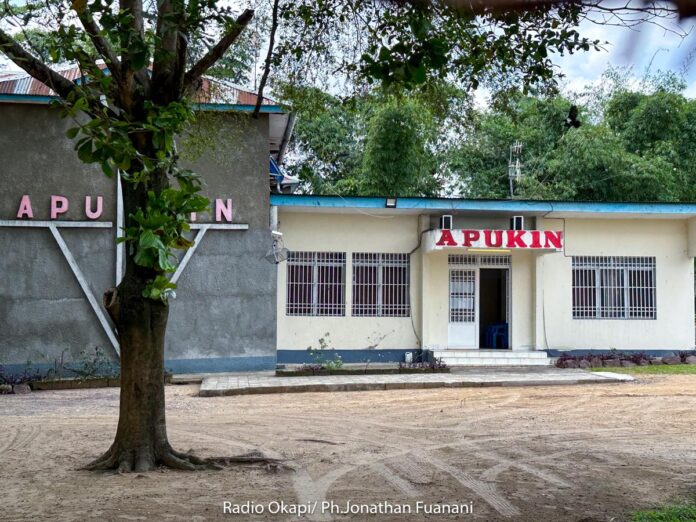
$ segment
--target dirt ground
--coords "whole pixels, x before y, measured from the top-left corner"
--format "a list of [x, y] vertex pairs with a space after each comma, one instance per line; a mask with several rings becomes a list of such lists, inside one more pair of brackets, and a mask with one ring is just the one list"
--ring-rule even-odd
[[[197, 398], [197, 386], [167, 386], [169, 435], [174, 446], [181, 450], [194, 449], [199, 456], [233, 455], [257, 449], [270, 456], [287, 458], [292, 470], [278, 471], [240, 467], [192, 473], [165, 470], [144, 474], [93, 473], [77, 469], [109, 447], [117, 423], [118, 389], [40, 392], [25, 396], [0, 396], [0, 520], [349, 520], [420, 520], [593, 521], [626, 520], [629, 512], [696, 493], [696, 378], [692, 376], [641, 377], [637, 383], [551, 387], [438, 389], [376, 392], [324, 393]], [[349, 501], [354, 505], [411, 506], [412, 515], [320, 514], [320, 502], [334, 500], [339, 510]], [[417, 513], [418, 505], [473, 503], [473, 515], [451, 516]], [[319, 503], [313, 515], [269, 514], [282, 501], [288, 505]], [[223, 514], [225, 500], [236, 506], [248, 501], [264, 508], [263, 515]]]

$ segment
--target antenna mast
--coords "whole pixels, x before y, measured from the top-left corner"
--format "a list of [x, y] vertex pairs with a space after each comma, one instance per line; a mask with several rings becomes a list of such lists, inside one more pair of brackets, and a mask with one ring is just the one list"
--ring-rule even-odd
[[520, 180], [522, 176], [522, 165], [520, 160], [522, 149], [522, 143], [516, 140], [510, 147], [510, 153], [508, 169], [509, 186], [510, 196], [511, 200], [514, 196], [514, 182]]

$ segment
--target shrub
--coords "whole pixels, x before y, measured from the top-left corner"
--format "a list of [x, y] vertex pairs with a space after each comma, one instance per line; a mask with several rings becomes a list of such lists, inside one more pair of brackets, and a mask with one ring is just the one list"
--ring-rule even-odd
[[682, 351], [678, 352], [678, 355], [681, 359], [682, 363], [686, 363], [686, 358], [690, 356], [696, 356], [696, 350], [692, 350], [690, 351]]
[[637, 364], [650, 359], [645, 352], [641, 352], [630, 354], [626, 354], [623, 352], [613, 349], [608, 353], [599, 353], [595, 354], [591, 353], [581, 355], [561, 354], [555, 363], [556, 367], [563, 368], [568, 367], [570, 361], [577, 363], [584, 360], [590, 362], [594, 359], [600, 359], [603, 363], [608, 360], [627, 360]]
[[0, 384], [16, 385], [23, 384], [39, 380], [45, 380], [48, 376], [49, 372], [42, 372], [32, 366], [31, 362], [28, 362], [21, 374], [11, 374], [0, 364]]

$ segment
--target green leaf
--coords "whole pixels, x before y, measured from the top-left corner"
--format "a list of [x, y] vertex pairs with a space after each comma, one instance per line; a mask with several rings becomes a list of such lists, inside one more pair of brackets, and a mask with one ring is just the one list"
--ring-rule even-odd
[[92, 144], [91, 140], [87, 140], [79, 147], [77, 153], [78, 157], [82, 162], [86, 163], [90, 163], [94, 162], [92, 149]]
[[171, 263], [168, 255], [166, 251], [160, 250], [158, 253], [158, 261], [160, 269], [166, 272], [172, 272], [176, 270], [176, 266]]
[[115, 172], [112, 168], [109, 162], [102, 162], [101, 165], [102, 170], [106, 176], [110, 178], [114, 177], [116, 173]]
[[161, 252], [166, 250], [166, 248], [159, 237], [151, 230], [145, 230], [141, 235], [138, 243], [140, 248], [143, 249], [153, 248]]

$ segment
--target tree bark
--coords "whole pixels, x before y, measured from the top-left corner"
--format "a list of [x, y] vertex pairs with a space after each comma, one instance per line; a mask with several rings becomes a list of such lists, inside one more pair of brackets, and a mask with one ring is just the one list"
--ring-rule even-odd
[[207, 462], [193, 456], [176, 452], [169, 443], [166, 430], [164, 382], [164, 346], [166, 326], [168, 317], [168, 304], [142, 297], [144, 282], [135, 274], [127, 274], [122, 283], [107, 296], [108, 310], [117, 323], [121, 352], [121, 384], [119, 422], [114, 442], [105, 454], [87, 466], [86, 469], [117, 469], [121, 472], [152, 470], [161, 465], [179, 469], [193, 470], [211, 467]]

